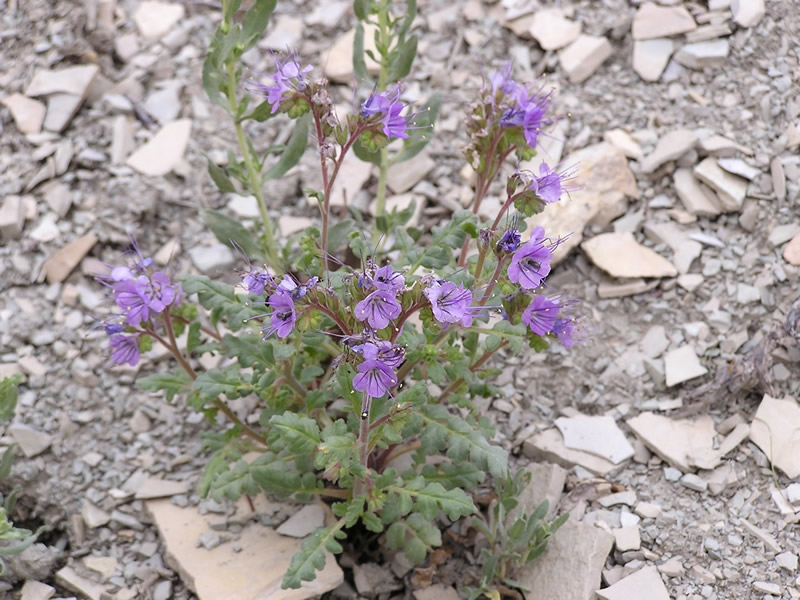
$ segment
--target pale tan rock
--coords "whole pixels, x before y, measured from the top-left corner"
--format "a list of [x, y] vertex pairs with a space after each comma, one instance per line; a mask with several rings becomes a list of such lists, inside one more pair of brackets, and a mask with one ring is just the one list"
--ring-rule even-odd
[[567, 19], [560, 8], [546, 8], [535, 13], [530, 29], [530, 33], [543, 50], [557, 50], [568, 45], [578, 38], [581, 32], [581, 23]]
[[707, 369], [701, 364], [697, 355], [691, 346], [687, 345], [668, 352], [664, 357], [666, 384], [669, 387], [679, 384], [694, 378], [707, 374]]
[[276, 529], [276, 532], [281, 535], [296, 538], [304, 538], [320, 527], [324, 526], [325, 514], [323, 506], [313, 503], [304, 505], [301, 509], [291, 516]]
[[738, 153], [749, 155], [754, 154], [753, 150], [737, 143], [721, 135], [713, 134], [701, 138], [698, 145], [704, 153], [720, 157], [727, 157], [734, 156]]
[[[345, 206], [352, 203], [356, 195], [363, 187], [370, 178], [373, 166], [358, 159], [353, 152], [346, 154], [342, 162], [339, 173], [333, 187], [331, 194], [330, 202], [331, 206]], [[316, 200], [310, 199], [314, 204], [316, 207]]]
[[641, 545], [640, 533], [638, 524], [617, 529], [613, 531], [615, 539], [615, 545], [617, 550], [621, 552], [631, 551], [640, 549]]
[[713, 189], [717, 193], [721, 209], [725, 212], [734, 212], [741, 209], [747, 190], [747, 181], [720, 168], [714, 158], [708, 157], [694, 168], [695, 177]]
[[187, 482], [181, 481], [166, 480], [154, 477], [148, 477], [137, 489], [135, 495], [135, 499], [143, 499], [147, 500], [161, 498], [186, 493], [190, 490], [190, 486]]
[[774, 192], [777, 200], [781, 201], [785, 200], [787, 191], [786, 188], [786, 179], [784, 169], [780, 157], [775, 156], [770, 163], [770, 171], [772, 182]]
[[103, 580], [106, 580], [112, 576], [119, 568], [119, 564], [116, 558], [112, 557], [106, 557], [86, 556], [83, 560], [84, 565], [91, 570], [99, 573], [103, 576]]
[[44, 129], [55, 132], [60, 133], [68, 126], [72, 119], [78, 111], [83, 102], [83, 98], [79, 96], [63, 93], [57, 93], [47, 96], [47, 107], [46, 116], [43, 125]]
[[431, 171], [436, 167], [437, 163], [425, 152], [421, 152], [411, 159], [407, 161], [395, 164], [390, 167], [387, 175], [387, 184], [390, 190], [396, 194], [400, 194], [409, 190], [420, 181]]
[[664, 38], [656, 38], [654, 39], [635, 41], [633, 49], [633, 58], [632, 63], [634, 71], [645, 81], [654, 82], [659, 80], [670, 59], [674, 49], [674, 45], [672, 40]]
[[55, 588], [32, 579], [28, 579], [23, 586], [21, 592], [21, 600], [50, 600], [54, 595], [56, 591]]
[[21, 197], [16, 195], [8, 195], [2, 202], [2, 207], [0, 207], [0, 237], [6, 241], [19, 238], [23, 231], [25, 220], [25, 211], [23, 202]]
[[581, 83], [590, 77], [613, 53], [613, 47], [607, 38], [582, 34], [569, 45], [559, 52], [559, 61], [572, 83]]
[[123, 164], [133, 149], [135, 144], [134, 137], [135, 127], [132, 121], [124, 115], [118, 115], [114, 120], [112, 130], [111, 163], [115, 165]]
[[687, 211], [693, 215], [700, 216], [715, 216], [721, 213], [718, 200], [714, 192], [697, 180], [690, 169], [684, 168], [678, 168], [673, 175], [674, 181], [674, 188], [679, 198]]
[[97, 236], [93, 234], [88, 234], [75, 240], [66, 246], [62, 248], [46, 260], [42, 267], [42, 272], [48, 283], [54, 283], [64, 281], [98, 241]]
[[654, 280], [647, 282], [642, 279], [632, 279], [619, 283], [610, 283], [604, 282], [598, 285], [597, 293], [599, 298], [611, 298], [624, 297], [641, 294], [651, 290], [659, 285], [659, 280]]
[[750, 438], [762, 450], [773, 465], [785, 473], [789, 478], [794, 479], [800, 476], [800, 440], [797, 433], [800, 429], [800, 407], [795, 399], [789, 397], [778, 399], [765, 394], [751, 424]]
[[133, 16], [133, 20], [143, 39], [148, 40], [158, 39], [168, 33], [172, 27], [184, 18], [185, 12], [184, 6], [180, 3], [172, 3], [148, 0], [141, 1]]
[[[329, 50], [324, 50], [320, 59], [324, 67], [324, 74], [329, 80], [339, 83], [351, 83], [354, 77], [353, 64], [352, 65], [354, 40], [356, 31], [355, 27], [339, 37]], [[379, 56], [375, 47], [374, 40], [375, 26], [366, 26], [364, 34], [364, 43], [365, 51], [370, 49], [375, 57]], [[379, 72], [381, 66], [365, 54], [365, 58], [367, 69], [370, 74], [375, 75]]]
[[461, 597], [454, 587], [441, 584], [434, 584], [426, 588], [413, 590], [413, 595], [415, 600], [459, 600]]
[[710, 470], [714, 469], [720, 465], [725, 455], [729, 453], [750, 436], [750, 426], [745, 423], [739, 423], [722, 441], [717, 449], [706, 449], [693, 454], [689, 458], [690, 462], [699, 469]]
[[593, 597], [593, 593], [600, 585], [602, 569], [614, 542], [614, 535], [600, 528], [570, 518], [548, 542], [546, 550], [539, 558], [523, 567], [516, 579], [529, 590], [536, 590], [536, 598], [557, 600], [588, 600]]
[[684, 129], [679, 129], [670, 132], [662, 136], [659, 140], [653, 152], [642, 160], [641, 167], [642, 172], [647, 174], [652, 173], [668, 161], [676, 160], [694, 148], [698, 141], [698, 137], [693, 131]]
[[84, 500], [81, 507], [81, 516], [86, 526], [92, 529], [106, 525], [110, 521], [111, 517], [108, 513], [97, 507], [87, 500]]
[[729, 50], [729, 41], [725, 38], [718, 39], [684, 45], [675, 54], [674, 58], [676, 62], [686, 67], [697, 70], [709, 67], [720, 67], [725, 65]]
[[704, 416], [694, 420], [675, 420], [651, 413], [643, 413], [626, 421], [632, 430], [647, 446], [651, 450], [667, 463], [685, 472], [691, 469], [689, 457], [713, 448], [715, 434], [714, 423], [710, 417]]
[[306, 217], [301, 217], [286, 215], [282, 215], [278, 221], [279, 229], [282, 235], [287, 237], [295, 233], [301, 232], [315, 224], [316, 220]]
[[196, 542], [203, 533], [209, 531], [205, 516], [194, 508], [180, 508], [165, 500], [148, 501], [146, 505], [165, 543], [168, 562], [177, 569], [186, 585], [202, 600], [255, 600], [265, 598], [272, 600], [299, 600], [322, 594], [340, 585], [343, 580], [343, 573], [332, 555], [326, 555], [325, 565], [314, 581], [306, 582], [298, 590], [282, 590], [280, 584], [292, 557], [300, 548], [301, 540], [282, 536], [256, 522], [246, 525], [235, 544], [224, 543], [209, 550], [197, 546]]
[[127, 160], [127, 165], [143, 174], [151, 176], [162, 176], [168, 173], [179, 164], [182, 159], [190, 137], [192, 122], [188, 119], [180, 119], [166, 124], [145, 144], [134, 152]]
[[23, 134], [40, 133], [45, 115], [45, 106], [41, 102], [28, 98], [20, 93], [16, 93], [1, 100], [9, 110], [16, 124], [18, 130]]
[[544, 500], [548, 501], [549, 506], [547, 518], [552, 518], [556, 511], [558, 503], [562, 495], [566, 481], [567, 471], [562, 467], [556, 464], [544, 463], [530, 463], [525, 469], [531, 474], [530, 483], [524, 488], [518, 497], [519, 505], [508, 514], [506, 522], [509, 527], [521, 512], [531, 514]]
[[604, 140], [609, 143], [623, 153], [628, 158], [636, 160], [643, 156], [643, 152], [640, 144], [627, 132], [621, 129], [613, 129], [604, 132]]
[[105, 591], [104, 586], [95, 583], [79, 575], [71, 566], [64, 567], [55, 574], [55, 579], [57, 583], [71, 590], [80, 594], [89, 600], [100, 600]]
[[567, 448], [587, 452], [608, 460], [616, 465], [633, 456], [635, 451], [612, 417], [583, 415], [578, 414], [572, 417], [561, 417], [555, 420], [555, 425], [562, 433], [564, 444]]
[[734, 20], [738, 25], [748, 28], [756, 26], [764, 16], [766, 12], [764, 0], [732, 0], [730, 5]]
[[44, 196], [45, 200], [52, 211], [60, 217], [65, 217], [72, 205], [72, 195], [69, 187], [59, 181], [54, 181], [41, 186], [40, 191]]
[[56, 71], [44, 69], [37, 69], [33, 79], [25, 92], [26, 96], [33, 97], [49, 95], [59, 93], [85, 98], [91, 84], [100, 70], [96, 65], [83, 65], [70, 67]]
[[652, 250], [638, 243], [630, 232], [600, 234], [582, 243], [582, 248], [594, 264], [614, 277], [625, 278], [650, 277], [674, 277], [678, 275], [677, 269], [672, 263]]
[[16, 423], [8, 427], [7, 432], [19, 445], [19, 447], [27, 458], [34, 457], [42, 453], [49, 448], [52, 442], [52, 436], [44, 432], [38, 431], [24, 424]]
[[790, 264], [796, 266], [800, 266], [800, 232], [783, 248], [783, 258]]
[[567, 156], [563, 164], [578, 166], [575, 180], [582, 188], [572, 192], [539, 214], [527, 219], [528, 230], [537, 225], [543, 226], [548, 235], [555, 237], [567, 237], [554, 252], [554, 264], [564, 259], [582, 240], [584, 227], [588, 224], [606, 225], [627, 210], [627, 197], [638, 198], [639, 194], [635, 178], [624, 155], [610, 144], [605, 142], [587, 147]]
[[659, 574], [658, 569], [654, 566], [647, 566], [622, 579], [611, 586], [595, 592], [600, 599], [607, 600], [648, 600], [670, 600], [670, 595]]
[[634, 40], [644, 40], [674, 36], [694, 30], [697, 26], [691, 15], [684, 6], [658, 6], [650, 2], [646, 2], [639, 7], [633, 21], [632, 32]]
[[605, 459], [587, 452], [570, 449], [565, 446], [561, 433], [555, 427], [539, 433], [523, 442], [523, 452], [527, 457], [554, 463], [568, 469], [578, 465], [597, 475], [604, 475], [616, 468], [613, 463]]
[[154, 261], [159, 265], [163, 266], [167, 265], [179, 254], [181, 249], [180, 240], [177, 238], [172, 238], [162, 245], [161, 247], [153, 256]]

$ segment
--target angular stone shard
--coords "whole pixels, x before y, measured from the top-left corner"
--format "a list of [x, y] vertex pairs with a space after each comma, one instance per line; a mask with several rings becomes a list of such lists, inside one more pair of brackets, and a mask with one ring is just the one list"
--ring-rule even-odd
[[190, 488], [189, 483], [182, 481], [167, 480], [154, 477], [149, 477], [137, 488], [135, 496], [136, 499], [153, 499], [187, 493]]
[[511, 525], [516, 517], [520, 512], [531, 513], [540, 505], [543, 500], [547, 500], [549, 505], [547, 518], [551, 518], [555, 512], [566, 482], [567, 471], [557, 464], [543, 463], [533, 463], [524, 468], [531, 474], [531, 480], [518, 497], [519, 505], [508, 514], [507, 526]]
[[564, 444], [567, 448], [584, 451], [599, 456], [617, 464], [633, 456], [634, 449], [616, 423], [613, 418], [606, 416], [594, 416], [581, 415], [573, 417], [563, 417], [556, 419], [555, 424], [563, 435]]
[[41, 130], [45, 115], [45, 107], [41, 102], [28, 98], [20, 93], [16, 93], [3, 99], [2, 102], [9, 110], [14, 120], [19, 131], [24, 134], [39, 133]]
[[680, 49], [675, 55], [675, 61], [680, 64], [686, 67], [697, 70], [709, 67], [720, 67], [725, 64], [729, 51], [729, 42], [724, 38], [695, 43], [687, 44]]
[[650, 82], [658, 81], [667, 65], [674, 49], [674, 45], [672, 40], [664, 38], [655, 38], [657, 39], [635, 41], [633, 49], [633, 70], [644, 80]]
[[664, 358], [665, 367], [666, 385], [670, 387], [706, 374], [707, 370], [700, 362], [698, 357], [693, 348], [689, 345], [685, 345], [666, 354]]
[[185, 12], [184, 6], [180, 3], [172, 3], [147, 0], [145, 0], [140, 3], [133, 16], [133, 19], [142, 37], [146, 40], [153, 40], [164, 36], [176, 24], [183, 19]]
[[590, 453], [567, 448], [564, 444], [563, 437], [557, 428], [552, 428], [539, 433], [528, 439], [523, 444], [523, 453], [530, 458], [555, 463], [565, 468], [571, 468], [578, 465], [597, 475], [604, 475], [615, 468], [614, 463]]
[[574, 41], [580, 34], [582, 26], [580, 22], [568, 20], [560, 8], [548, 8], [536, 12], [533, 17], [530, 33], [543, 50], [557, 50], [566, 46]]
[[679, 129], [670, 132], [662, 136], [659, 140], [653, 152], [642, 160], [641, 167], [642, 172], [648, 174], [654, 172], [662, 165], [669, 161], [675, 160], [694, 148], [698, 141], [698, 137], [693, 131], [684, 129]]
[[26, 96], [33, 97], [49, 95], [57, 93], [61, 93], [84, 98], [99, 69], [96, 65], [84, 65], [70, 67], [56, 71], [44, 69], [37, 70], [32, 81], [25, 92]]
[[24, 228], [25, 218], [25, 209], [23, 201], [21, 197], [16, 195], [8, 195], [2, 202], [2, 207], [0, 207], [0, 237], [4, 240], [12, 240], [20, 237]]
[[684, 168], [680, 168], [675, 171], [674, 176], [674, 188], [679, 198], [688, 212], [697, 216], [715, 216], [721, 213], [719, 202], [716, 196], [712, 191], [697, 180], [690, 169]]
[[600, 599], [607, 600], [657, 600], [670, 600], [670, 596], [655, 566], [647, 566], [626, 577], [609, 587], [595, 592]]
[[20, 424], [13, 424], [8, 427], [8, 432], [24, 453], [26, 457], [30, 458], [40, 454], [50, 447], [52, 440], [52, 436], [44, 432], [38, 431], [26, 425]]
[[750, 438], [763, 451], [774, 466], [786, 473], [789, 478], [794, 479], [800, 476], [800, 424], [800, 406], [795, 399], [789, 397], [778, 399], [765, 394], [751, 424]]
[[614, 277], [625, 278], [650, 277], [674, 277], [678, 275], [678, 271], [672, 263], [652, 250], [638, 243], [630, 232], [604, 233], [582, 243], [582, 248], [594, 264]]
[[731, 10], [733, 14], [734, 21], [739, 25], [747, 28], [756, 26], [764, 16], [766, 11], [764, 0], [731, 0]]
[[720, 168], [714, 158], [708, 157], [694, 168], [694, 176], [717, 192], [721, 209], [726, 212], [735, 212], [741, 209], [747, 190], [747, 181]]
[[695, 420], [675, 420], [662, 416], [649, 413], [643, 413], [628, 420], [627, 423], [635, 433], [652, 451], [669, 464], [685, 472], [690, 470], [690, 456], [699, 454], [713, 448], [713, 441], [715, 433], [713, 420], [706, 415]]
[[627, 157], [633, 159], [638, 159], [642, 157], [642, 150], [640, 144], [628, 133], [621, 129], [613, 129], [604, 132], [604, 140], [620, 151]]
[[579, 83], [589, 78], [613, 53], [613, 47], [607, 38], [582, 34], [568, 46], [559, 52], [559, 61], [572, 83]]
[[167, 124], [145, 144], [134, 152], [127, 160], [127, 165], [143, 174], [151, 176], [162, 176], [170, 172], [182, 159], [189, 140], [192, 126], [192, 121], [188, 119], [180, 119]]
[[93, 234], [88, 234], [75, 240], [62, 248], [45, 261], [42, 267], [42, 272], [48, 283], [50, 284], [64, 281], [78, 265], [98, 241], [97, 236]]
[[673, 36], [694, 30], [697, 26], [691, 15], [684, 6], [658, 6], [650, 2], [646, 2], [639, 7], [633, 21], [632, 32], [634, 40], [646, 40]]

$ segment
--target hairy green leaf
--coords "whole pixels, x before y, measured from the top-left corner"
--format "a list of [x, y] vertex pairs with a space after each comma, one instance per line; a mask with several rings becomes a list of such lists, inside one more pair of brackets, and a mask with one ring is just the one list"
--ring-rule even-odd
[[250, 232], [237, 220], [217, 211], [208, 209], [200, 210], [201, 217], [220, 243], [230, 246], [234, 242], [240, 247], [246, 256], [255, 260], [261, 260], [261, 253], [257, 243]]
[[310, 453], [321, 443], [319, 425], [312, 419], [301, 416], [291, 411], [287, 411], [280, 415], [274, 415], [270, 420], [271, 429], [268, 440], [271, 448], [278, 449], [288, 448], [291, 453], [304, 454]]
[[137, 386], [141, 390], [150, 392], [165, 391], [167, 401], [171, 401], [176, 394], [191, 391], [191, 379], [183, 370], [173, 373], [161, 373], [138, 378], [136, 382]]
[[18, 398], [18, 387], [21, 380], [21, 376], [17, 374], [8, 377], [4, 377], [0, 383], [0, 422], [9, 421], [13, 416], [15, 412]]
[[413, 61], [416, 56], [418, 39], [415, 34], [402, 43], [397, 49], [393, 56], [389, 66], [388, 79], [393, 82], [398, 81], [406, 77], [410, 72]]
[[208, 173], [219, 190], [223, 193], [234, 193], [237, 191], [224, 169], [216, 164], [209, 158], [207, 158], [207, 163]]
[[277, 0], [256, 0], [247, 12], [242, 22], [242, 34], [241, 38], [243, 50], [247, 50], [256, 43], [265, 30], [269, 22], [269, 19], [276, 6]]
[[319, 529], [315, 531], [303, 541], [300, 551], [293, 556], [289, 567], [283, 578], [282, 589], [296, 589], [301, 587], [303, 581], [312, 581], [316, 576], [316, 571], [324, 569], [326, 558], [326, 552], [340, 553], [342, 549], [341, 545], [336, 541], [336, 536], [345, 522], [343, 518], [333, 527]]
[[236, 357], [241, 367], [246, 368], [257, 366], [264, 368], [272, 366], [275, 364], [271, 345], [263, 341], [262, 336], [255, 334], [242, 334], [235, 336], [226, 333], [223, 337], [223, 345], [226, 355], [232, 357]]

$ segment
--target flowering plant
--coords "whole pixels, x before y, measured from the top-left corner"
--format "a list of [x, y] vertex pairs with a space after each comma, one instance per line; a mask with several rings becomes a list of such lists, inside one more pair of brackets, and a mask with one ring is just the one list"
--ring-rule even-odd
[[[408, 2], [406, 15], [393, 17], [388, 1], [355, 1], [356, 15], [375, 26], [379, 76], [352, 115], [337, 115], [328, 82], [293, 54], [275, 56], [273, 73], [250, 75], [243, 87], [237, 60], [259, 38], [275, 2], [257, 0], [240, 24], [234, 21], [238, 0], [223, 0], [223, 23], [212, 42], [203, 75], [208, 96], [232, 115], [242, 156], [221, 167], [209, 161], [209, 174], [222, 191], [254, 194], [261, 210], [264, 226], [258, 236], [220, 212], [204, 211], [205, 221], [220, 240], [233, 243], [248, 260], [237, 288], [205, 277], [187, 276], [176, 282], [135, 249], [130, 265], [113, 268], [104, 280], [119, 310], [104, 322], [114, 363], [136, 365], [141, 353], [155, 340], [175, 354], [180, 369], [140, 379], [143, 389], [185, 395], [189, 403], [213, 419], [222, 412], [232, 424], [224, 434], [207, 436], [212, 456], [200, 484], [200, 493], [220, 500], [263, 491], [281, 498], [329, 500], [336, 521], [307, 537], [285, 576], [284, 587], [298, 587], [324, 565], [326, 552], [341, 553], [346, 530], [384, 533], [386, 544], [419, 564], [442, 539], [436, 521], [442, 513], [453, 520], [478, 512], [468, 491], [490, 476], [508, 479], [507, 451], [491, 442], [495, 430], [475, 400], [499, 394], [490, 360], [503, 351], [520, 352], [525, 344], [541, 352], [554, 340], [570, 347], [576, 322], [572, 303], [550, 292], [545, 282], [558, 241], [538, 226], [524, 235], [525, 220], [562, 196], [571, 177], [542, 164], [538, 174], [517, 170], [507, 177], [502, 205], [493, 220], [481, 220], [478, 210], [510, 157], [532, 158], [552, 96], [513, 80], [510, 63], [489, 79], [468, 111], [466, 158], [477, 174], [473, 203], [430, 231], [408, 225], [415, 206], [389, 212], [380, 200], [374, 221], [351, 209], [353, 218], [332, 222], [331, 192], [348, 151], [379, 166], [378, 199], [384, 198], [388, 165], [413, 157], [428, 142], [439, 99], [434, 95], [426, 110], [413, 112], [403, 99], [403, 84], [416, 52], [416, 37], [408, 35], [416, 4]], [[277, 245], [263, 193], [264, 178], [280, 176], [298, 162], [312, 130], [323, 189], [305, 192], [319, 203], [321, 224]], [[280, 115], [295, 120], [294, 132], [277, 162], [268, 168], [247, 135], [246, 121], [261, 121]], [[237, 415], [227, 402], [251, 397], [260, 413]], [[357, 74], [366, 81], [361, 23], [354, 58]], [[224, 357], [220, 367], [200, 371], [197, 359], [207, 353]], [[530, 520], [531, 536], [542, 516], [538, 510]], [[530, 537], [539, 549], [547, 535]], [[260, 454], [254, 461], [242, 458], [252, 450]], [[262, 100], [251, 111], [251, 98]], [[265, 264], [254, 268], [249, 258]]]

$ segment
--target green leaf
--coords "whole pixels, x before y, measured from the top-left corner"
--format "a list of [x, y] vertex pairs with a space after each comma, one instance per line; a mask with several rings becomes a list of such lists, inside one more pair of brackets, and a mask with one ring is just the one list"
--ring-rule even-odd
[[275, 362], [272, 351], [272, 346], [268, 343], [264, 342], [260, 335], [252, 334], [242, 334], [235, 336], [226, 333], [223, 338], [223, 345], [226, 355], [232, 357], [236, 357], [241, 367], [246, 368], [258, 365], [262, 367], [268, 367], [273, 366]]
[[381, 154], [379, 150], [373, 151], [366, 148], [359, 137], [352, 146], [353, 153], [361, 160], [378, 166], [380, 166], [381, 161]]
[[477, 509], [471, 500], [461, 488], [446, 490], [442, 484], [435, 482], [425, 484], [424, 478], [419, 477], [409, 482], [402, 488], [393, 488], [400, 494], [408, 494], [415, 500], [414, 509], [428, 519], [435, 519], [440, 511], [444, 513], [452, 520], [475, 513]]
[[252, 235], [240, 222], [217, 211], [208, 209], [204, 209], [200, 211], [201, 217], [204, 222], [222, 244], [229, 245], [234, 242], [239, 246], [247, 257], [256, 260], [261, 260], [261, 254], [258, 245]]
[[252, 386], [245, 380], [245, 376], [241, 371], [238, 366], [234, 365], [223, 369], [212, 369], [198, 374], [196, 379], [192, 383], [192, 388], [203, 397], [210, 399], [214, 399], [223, 394], [232, 399], [244, 396], [252, 391]]
[[268, 25], [270, 16], [275, 8], [277, 0], [256, 0], [248, 11], [242, 21], [242, 38], [243, 50], [247, 50], [255, 44]]
[[430, 465], [424, 465], [421, 472], [426, 481], [431, 482], [439, 482], [447, 489], [460, 488], [467, 489], [471, 489], [483, 482], [486, 476], [485, 473], [469, 462], [464, 462], [460, 463], [448, 464], [447, 463], [436, 466]]
[[441, 545], [441, 533], [438, 527], [419, 513], [413, 513], [404, 520], [397, 521], [390, 526], [386, 534], [387, 544], [390, 548], [397, 549], [403, 548], [405, 556], [414, 564], [422, 564], [430, 550]]
[[144, 391], [154, 392], [163, 390], [166, 391], [166, 400], [170, 402], [177, 393], [189, 392], [191, 389], [191, 380], [186, 372], [178, 371], [174, 374], [168, 373], [161, 373], [139, 378], [136, 382], [138, 388]]
[[315, 531], [303, 541], [300, 551], [293, 556], [289, 567], [283, 578], [281, 589], [296, 589], [301, 587], [303, 581], [312, 581], [316, 576], [316, 571], [324, 569], [326, 557], [326, 550], [335, 553], [339, 553], [343, 550], [341, 546], [336, 540], [336, 535], [344, 524], [343, 518], [337, 524], [329, 528], [322, 528]]
[[249, 114], [241, 118], [240, 121], [249, 120], [247, 119], [254, 120], [258, 122], [263, 122], [278, 114], [278, 111], [272, 112], [272, 105], [266, 100], [264, 100]]
[[192, 322], [189, 327], [189, 330], [187, 338], [187, 350], [190, 354], [199, 346], [202, 340], [200, 333], [201, 329], [201, 323], [197, 322]]
[[412, 35], [396, 50], [389, 66], [388, 79], [393, 82], [398, 81], [406, 77], [409, 73], [414, 59], [416, 55], [418, 39], [416, 35]]
[[328, 251], [332, 253], [336, 251], [347, 239], [351, 231], [355, 230], [353, 219], [345, 219], [330, 227], [328, 234]]
[[406, 14], [402, 23], [397, 32], [398, 39], [404, 39], [406, 34], [407, 33], [417, 14], [417, 5], [416, 0], [407, 0], [407, 5]]
[[202, 81], [204, 90], [212, 103], [221, 107], [229, 112], [230, 108], [226, 100], [223, 96], [221, 92], [224, 80], [221, 71], [222, 67], [219, 55], [219, 40], [216, 36], [210, 44], [209, 51], [203, 64], [202, 73]]
[[0, 383], [0, 422], [11, 420], [15, 412], [18, 398], [18, 387], [21, 380], [21, 376], [16, 374], [9, 377], [5, 377]]
[[362, 21], [368, 19], [371, 2], [371, 0], [354, 0], [353, 7], [354, 13], [357, 18]]
[[[354, 40], [352, 62], [353, 60], [354, 73], [358, 81], [364, 81], [369, 82], [371, 79], [367, 71], [364, 48], [364, 27], [360, 21], [356, 25]], [[359, 17], [360, 20], [365, 20], [366, 17], [363, 18]], [[358, 0], [354, 3], [358, 5]]]
[[208, 172], [215, 184], [222, 193], [234, 193], [237, 191], [224, 169], [214, 163], [211, 159], [207, 157], [207, 164]]
[[269, 444], [271, 448], [280, 449], [287, 448], [291, 453], [302, 454], [310, 453], [321, 443], [319, 427], [314, 419], [307, 418], [290, 411], [286, 411], [281, 415], [274, 415], [270, 420], [271, 430], [269, 436]]
[[225, 5], [225, 10], [223, 15], [223, 19], [228, 22], [232, 21], [233, 18], [236, 13], [241, 5], [242, 0], [229, 0]]
[[[13, 460], [13, 455], [14, 447], [18, 444], [12, 443], [4, 452], [0, 461], [0, 482], [10, 476]], [[1, 494], [0, 498], [2, 498]]]
[[264, 179], [274, 179], [282, 176], [297, 164], [305, 151], [307, 146], [310, 118], [310, 113], [309, 113], [297, 119], [292, 133], [278, 162], [269, 169], [264, 175]]

